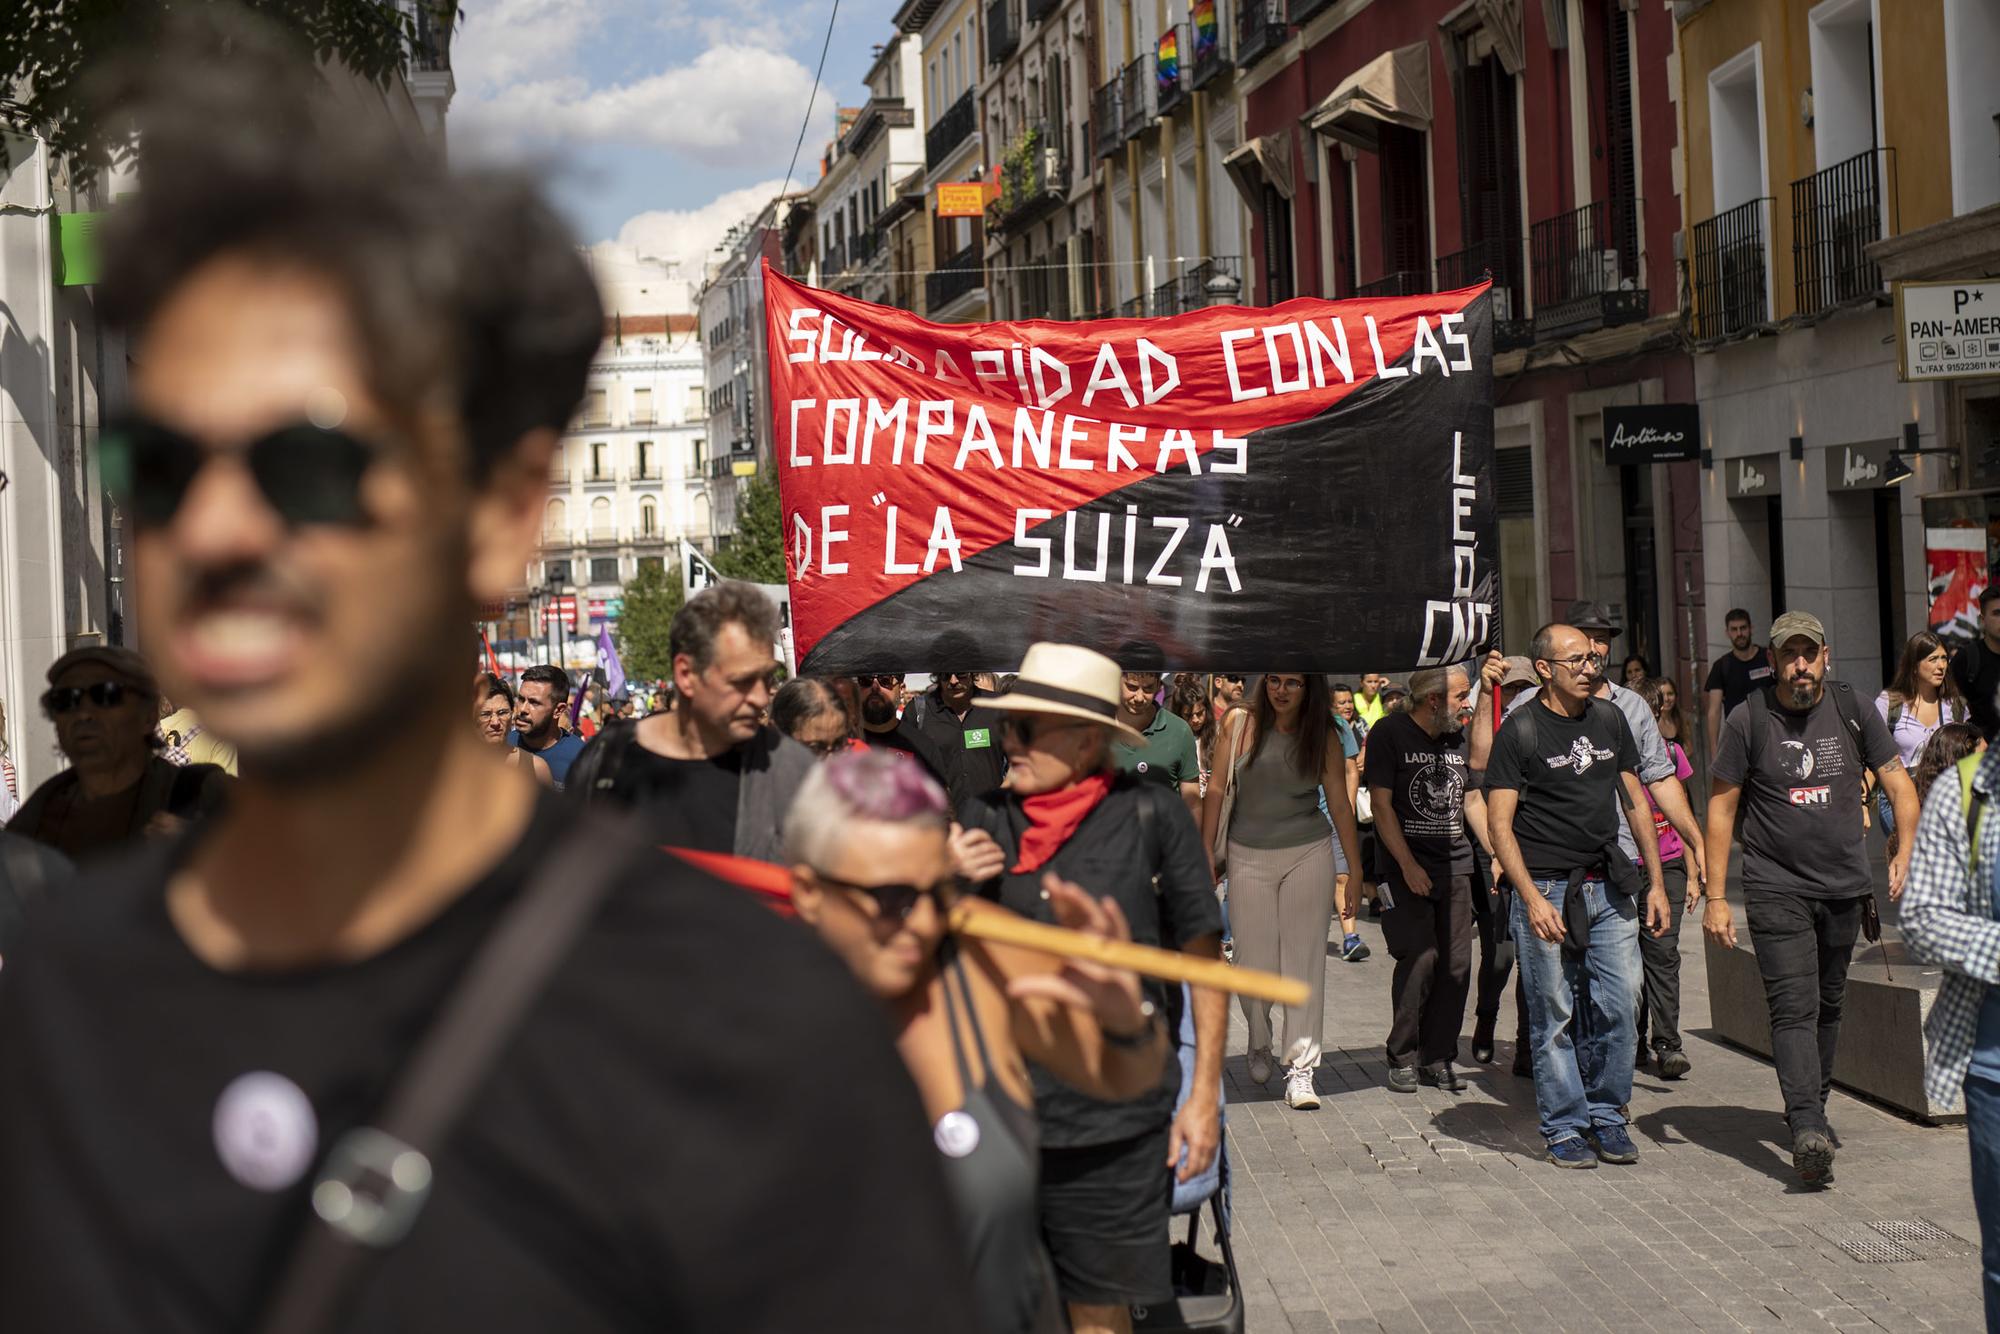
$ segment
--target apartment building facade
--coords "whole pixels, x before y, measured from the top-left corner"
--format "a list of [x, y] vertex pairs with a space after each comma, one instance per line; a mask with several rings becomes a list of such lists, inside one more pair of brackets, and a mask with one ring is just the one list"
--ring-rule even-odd
[[1701, 476], [1712, 645], [1721, 639], [1720, 610], [1742, 604], [1760, 619], [1785, 607], [1809, 608], [1825, 620], [1845, 677], [1875, 690], [1908, 634], [1930, 626], [1965, 640], [1973, 633], [1974, 597], [2000, 552], [2000, 377], [1905, 378], [1901, 366], [1927, 351], [1903, 336], [1896, 315], [1897, 282], [1972, 282], [2000, 272], [2000, 10], [1992, 0], [1744, 0], [1705, 3], [1678, 4], [1681, 88], [1688, 132], [1685, 202], [1690, 334], [1709, 465]]
[[924, 171], [911, 222], [926, 231], [929, 260], [922, 268], [920, 303], [907, 306], [936, 321], [955, 324], [988, 320], [991, 311], [985, 275], [985, 234], [983, 214], [960, 207], [944, 209], [938, 187], [984, 185], [986, 139], [981, 130], [979, 88], [984, 70], [983, 8], [980, 0], [905, 0], [894, 21], [900, 31], [918, 37], [922, 51]]

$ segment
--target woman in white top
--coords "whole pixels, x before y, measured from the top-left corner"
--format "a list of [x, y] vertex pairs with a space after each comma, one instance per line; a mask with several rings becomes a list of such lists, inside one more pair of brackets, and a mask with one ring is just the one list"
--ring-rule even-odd
[[[1905, 646], [1890, 685], [1875, 699], [1876, 708], [1895, 742], [1906, 769], [1914, 774], [1927, 743], [1942, 725], [1967, 721], [1970, 709], [1949, 669], [1950, 651], [1937, 635], [1927, 630], [1911, 636]], [[1894, 846], [1895, 828], [1886, 795], [1876, 788], [1876, 800], [1884, 832]]]

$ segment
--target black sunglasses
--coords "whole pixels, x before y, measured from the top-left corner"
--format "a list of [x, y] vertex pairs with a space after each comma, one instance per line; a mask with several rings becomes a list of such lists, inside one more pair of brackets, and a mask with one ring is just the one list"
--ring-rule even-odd
[[859, 686], [864, 689], [874, 686], [888, 688], [899, 686], [904, 682], [903, 674], [879, 674], [877, 675], [862, 675], [855, 678]]
[[[265, 500], [288, 526], [317, 525], [363, 526], [369, 521], [361, 497], [362, 478], [380, 456], [379, 449], [345, 432], [302, 421], [277, 427], [238, 451]], [[147, 419], [130, 419], [104, 429], [98, 443], [104, 485], [139, 525], [163, 526], [171, 522], [201, 470], [223, 451], [211, 450], [184, 434]]]
[[100, 681], [81, 687], [58, 687], [47, 690], [41, 697], [42, 707], [51, 718], [70, 712], [87, 698], [95, 708], [110, 709], [118, 707], [133, 691], [122, 683], [115, 681]]
[[880, 885], [857, 885], [820, 876], [830, 887], [871, 900], [873, 907], [872, 916], [899, 921], [908, 920], [922, 897], [932, 896], [942, 909], [952, 886], [949, 878], [932, 887], [920, 887], [906, 882]]
[[854, 739], [847, 734], [834, 738], [803, 743], [818, 757], [824, 759], [849, 748], [853, 745]]
[[1218, 674], [1217, 679], [1223, 681], [1241, 684], [1246, 678], [1240, 674]]

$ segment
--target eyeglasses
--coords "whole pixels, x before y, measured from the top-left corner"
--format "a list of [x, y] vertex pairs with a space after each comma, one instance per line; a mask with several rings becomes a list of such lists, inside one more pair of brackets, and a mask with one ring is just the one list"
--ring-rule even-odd
[[861, 688], [866, 689], [871, 687], [894, 688], [903, 684], [904, 678], [902, 674], [879, 674], [877, 675], [860, 675], [855, 678], [857, 683]]
[[1553, 666], [1561, 666], [1572, 672], [1580, 672], [1587, 666], [1592, 669], [1601, 669], [1607, 661], [1605, 654], [1591, 653], [1568, 658], [1547, 660]]
[[822, 875], [817, 877], [829, 886], [870, 903], [869, 915], [878, 919], [905, 921], [912, 915], [919, 901], [928, 895], [941, 909], [949, 897], [954, 883], [948, 878], [933, 886], [923, 887], [907, 883], [895, 883], [879, 885], [862, 885], [843, 882]]
[[87, 698], [95, 708], [110, 709], [118, 707], [128, 696], [137, 693], [118, 681], [100, 681], [81, 687], [58, 687], [47, 690], [41, 697], [41, 703], [46, 713], [52, 718], [69, 713]]
[[[239, 454], [265, 500], [288, 526], [318, 525], [363, 526], [369, 521], [361, 494], [362, 479], [381, 454], [375, 447], [344, 432], [302, 421], [278, 427], [233, 453]], [[106, 428], [98, 442], [104, 484], [138, 525], [164, 526], [172, 521], [199, 473], [225, 451], [212, 450], [176, 430], [148, 420], [134, 419]]]
[[854, 738], [849, 735], [843, 735], [825, 740], [809, 741], [803, 743], [820, 759], [824, 759], [853, 746]]

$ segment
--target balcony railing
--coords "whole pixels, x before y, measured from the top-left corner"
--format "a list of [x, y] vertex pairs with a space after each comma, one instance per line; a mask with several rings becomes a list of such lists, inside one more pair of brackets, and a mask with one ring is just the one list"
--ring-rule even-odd
[[1865, 247], [1900, 229], [1894, 207], [1896, 199], [1894, 149], [1882, 148], [1864, 152], [1791, 184], [1793, 259], [1796, 311], [1802, 315], [1816, 314], [1843, 303], [1875, 295], [1883, 289], [1878, 267], [1866, 257]]
[[1179, 278], [1170, 278], [1152, 289], [1150, 300], [1151, 314], [1155, 317], [1161, 317], [1175, 315], [1181, 312], [1181, 296]]
[[1122, 318], [1143, 318], [1146, 314], [1146, 299], [1145, 294], [1140, 294], [1122, 303], [1118, 309], [1118, 315]]
[[1044, 19], [1060, 5], [1063, 0], [1026, 0], [1026, 21], [1033, 22]]
[[1388, 297], [1420, 295], [1432, 291], [1429, 274], [1421, 271], [1406, 271], [1393, 272], [1369, 283], [1357, 285], [1355, 292], [1356, 297]]
[[619, 539], [618, 529], [614, 526], [605, 526], [593, 525], [588, 529], [587, 538], [588, 544], [615, 544]]
[[1248, 68], [1264, 57], [1283, 46], [1287, 32], [1287, 0], [1238, 0], [1236, 7], [1236, 57], [1239, 65]]
[[1692, 226], [1689, 250], [1693, 304], [1691, 330], [1697, 340], [1721, 339], [1745, 333], [1769, 322], [1767, 270], [1769, 196], [1750, 201]]
[[442, 72], [451, 70], [449, 48], [451, 36], [450, 22], [441, 12], [441, 7], [423, 1], [416, 6], [415, 17], [416, 21], [415, 38], [410, 58], [411, 68], [418, 72]]
[[1170, 63], [1162, 63], [1156, 53], [1152, 63], [1154, 71], [1155, 111], [1162, 116], [1167, 115], [1187, 98], [1191, 92], [1185, 62], [1189, 52], [1187, 25], [1175, 25], [1175, 57]]
[[1220, 275], [1238, 280], [1240, 290], [1241, 273], [1239, 258], [1233, 255], [1206, 258], [1196, 265], [1183, 271], [1179, 279], [1179, 309], [1183, 312], [1207, 307], [1210, 303], [1209, 282]]
[[933, 314], [957, 299], [980, 288], [984, 283], [982, 247], [975, 243], [947, 259], [926, 277], [926, 312]]
[[987, 57], [989, 65], [1000, 65], [1017, 51], [1021, 34], [1021, 24], [1017, 7], [1021, 0], [989, 0], [986, 13]]
[[1096, 90], [1093, 101], [1093, 132], [1095, 153], [1100, 158], [1109, 157], [1117, 152], [1125, 140], [1121, 97], [1123, 77], [1116, 77]]
[[1229, 66], [1228, 50], [1230, 43], [1228, 30], [1218, 21], [1213, 30], [1214, 40], [1204, 47], [1199, 29], [1191, 25], [1188, 33], [1194, 45], [1183, 51], [1183, 59], [1187, 64], [1189, 86], [1199, 90]]
[[937, 170], [973, 132], [976, 122], [974, 90], [969, 87], [926, 132], [926, 165], [929, 170]]
[[1648, 295], [1639, 285], [1643, 208], [1641, 200], [1613, 198], [1594, 202], [1533, 224], [1531, 243], [1535, 307], [1535, 334], [1538, 339], [1559, 338], [1645, 319]]
[[1141, 56], [1123, 69], [1118, 76], [1119, 94], [1123, 137], [1129, 139], [1137, 136], [1145, 130], [1153, 118], [1153, 96], [1151, 72], [1153, 58], [1150, 54]]
[[1008, 149], [1001, 166], [1000, 196], [988, 203], [987, 222], [989, 230], [1003, 232], [1029, 222], [1063, 199], [1068, 186], [1068, 171], [1061, 144], [1051, 136], [1046, 127], [1028, 128]]

